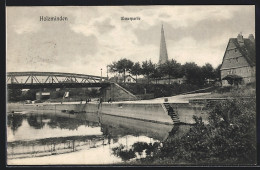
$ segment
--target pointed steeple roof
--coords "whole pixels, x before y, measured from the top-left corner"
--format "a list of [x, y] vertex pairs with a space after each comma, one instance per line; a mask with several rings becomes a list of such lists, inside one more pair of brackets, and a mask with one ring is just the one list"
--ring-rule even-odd
[[168, 59], [168, 57], [166, 45], [164, 33], [163, 25], [162, 23], [161, 34], [161, 38], [160, 47], [160, 51], [159, 64], [161, 64], [165, 63]]

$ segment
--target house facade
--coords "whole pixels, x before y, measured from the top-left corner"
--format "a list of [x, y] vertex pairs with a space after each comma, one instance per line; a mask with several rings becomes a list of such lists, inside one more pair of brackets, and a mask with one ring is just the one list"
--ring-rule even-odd
[[254, 37], [251, 33], [248, 38], [243, 38], [242, 34], [238, 34], [237, 38], [230, 38], [223, 57], [222, 64], [220, 69], [221, 73], [221, 76], [222, 86], [229, 86], [235, 84], [240, 84], [242, 85], [250, 83], [255, 82], [256, 79], [255, 74], [256, 61], [255, 48], [255, 41]]
[[172, 84], [177, 83], [177, 84], [181, 84], [186, 83], [187, 79], [184, 75], [183, 77], [179, 78], [171, 78], [169, 82], [169, 78], [167, 78], [167, 77], [155, 80], [151, 80], [151, 83], [156, 84], [170, 84], [168, 83]]
[[132, 75], [127, 75], [125, 78], [125, 82], [128, 83], [136, 83], [136, 79], [131, 76]]
[[[109, 81], [117, 83], [123, 83], [124, 81], [124, 77], [122, 76], [113, 76], [115, 77], [111, 77], [109, 80]], [[125, 83], [136, 83], [136, 79], [134, 78], [130, 75], [126, 75], [125, 78]]]

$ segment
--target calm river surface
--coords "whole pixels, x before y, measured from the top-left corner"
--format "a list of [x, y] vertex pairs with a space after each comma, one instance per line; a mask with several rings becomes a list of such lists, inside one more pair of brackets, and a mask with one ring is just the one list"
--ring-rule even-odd
[[[60, 164], [114, 164], [123, 162], [122, 159], [113, 155], [112, 148], [122, 146], [129, 149], [135, 142], [144, 142], [151, 143], [165, 140], [174, 131], [175, 135], [182, 133], [181, 129], [179, 133], [174, 130], [174, 126], [154, 123], [143, 121], [107, 115], [98, 115], [94, 113], [71, 114], [65, 113], [37, 113], [33, 112], [31, 113], [22, 114], [16, 113], [8, 114], [7, 121], [7, 159], [9, 165], [37, 165]], [[183, 128], [187, 129], [188, 127]]]

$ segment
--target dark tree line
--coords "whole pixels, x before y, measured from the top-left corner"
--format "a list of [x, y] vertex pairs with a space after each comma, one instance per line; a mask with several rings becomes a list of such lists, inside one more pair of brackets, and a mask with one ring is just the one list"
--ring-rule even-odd
[[132, 75], [136, 76], [136, 80], [137, 80], [137, 76], [142, 75], [147, 78], [148, 83], [149, 83], [151, 79], [156, 80], [167, 77], [169, 79], [169, 83], [170, 83], [170, 79], [175, 78], [182, 78], [184, 75], [187, 79], [187, 83], [191, 84], [195, 84], [199, 85], [204, 84], [205, 80], [210, 79], [215, 79], [220, 78], [220, 64], [217, 68], [213, 68], [212, 64], [207, 63], [201, 67], [196, 64], [197, 63], [192, 62], [188, 62], [182, 65], [175, 60], [174, 59], [170, 60], [169, 59], [166, 63], [158, 65], [154, 63], [150, 60], [143, 61], [142, 63], [136, 62], [135, 63], [128, 59], [124, 58], [118, 61], [113, 63], [109, 65], [109, 71], [113, 73], [123, 73], [124, 77], [124, 84], [125, 82], [125, 77], [126, 73], [132, 74]]
[[[80, 88], [64, 88], [66, 89], [61, 89], [58, 91], [57, 91], [54, 89], [48, 89], [46, 90], [51, 92], [50, 100], [51, 99], [63, 98], [65, 92], [69, 91], [69, 96], [74, 98], [75, 97], [80, 97], [83, 99], [85, 99], [87, 97], [93, 98], [101, 96], [100, 95], [100, 93], [98, 89], [92, 88], [94, 89]], [[22, 89], [8, 89], [7, 94], [7, 98], [9, 102], [14, 102], [28, 100], [36, 100], [36, 93], [39, 92], [43, 91], [43, 89], [31, 89], [25, 92], [22, 92]]]

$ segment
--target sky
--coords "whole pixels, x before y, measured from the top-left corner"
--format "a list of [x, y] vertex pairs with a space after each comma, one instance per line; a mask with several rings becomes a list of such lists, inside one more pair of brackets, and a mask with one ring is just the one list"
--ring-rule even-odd
[[[236, 5], [230, 6], [227, 5], [223, 6], [82, 6], [36, 7], [7, 7], [6, 12], [7, 43], [6, 62], [7, 72], [34, 71], [61, 72], [95, 75], [100, 76], [102, 67], [103, 76], [105, 76], [107, 65], [124, 58], [130, 59], [134, 62], [140, 62], [151, 59], [152, 62], [158, 63], [159, 57], [161, 27], [163, 23], [168, 55], [168, 59], [173, 59], [182, 64], [186, 62], [194, 62], [200, 66], [209, 63], [216, 67], [221, 63], [229, 38], [236, 38], [240, 32], [246, 39], [250, 33], [255, 36], [255, 7], [251, 5]], [[48, 17], [60, 16], [67, 17], [68, 21], [40, 21], [41, 16], [50, 16]], [[121, 20], [121, 17], [139, 17], [141, 20]]]

